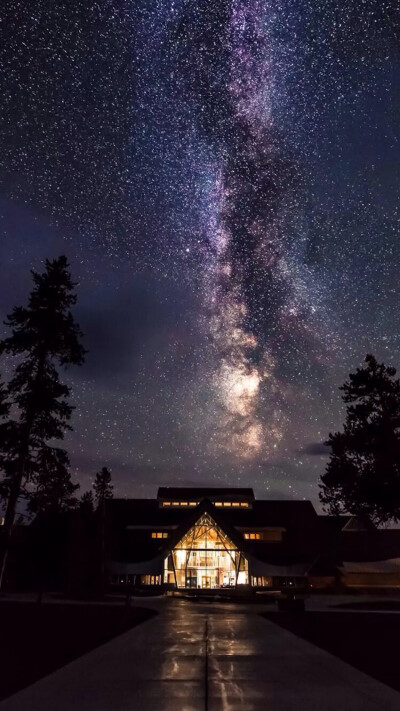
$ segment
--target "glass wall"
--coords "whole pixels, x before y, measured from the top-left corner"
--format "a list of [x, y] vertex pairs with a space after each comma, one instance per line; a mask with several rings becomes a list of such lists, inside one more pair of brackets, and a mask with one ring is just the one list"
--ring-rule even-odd
[[175, 584], [180, 588], [194, 588], [211, 589], [234, 586], [248, 583], [248, 563], [243, 555], [221, 529], [213, 520], [209, 514], [204, 514], [182, 539], [165, 561], [164, 582]]

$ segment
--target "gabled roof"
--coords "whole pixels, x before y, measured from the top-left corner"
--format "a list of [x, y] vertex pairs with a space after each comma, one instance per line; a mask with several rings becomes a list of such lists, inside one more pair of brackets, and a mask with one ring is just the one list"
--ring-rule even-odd
[[[304, 529], [314, 528], [322, 518], [330, 518], [318, 516], [310, 501], [281, 500], [255, 500], [249, 508], [235, 508], [215, 507], [210, 501], [214, 515], [223, 515], [223, 520], [229, 524], [242, 528], [247, 527], [278, 526], [288, 529]], [[194, 507], [161, 507], [156, 499], [112, 499], [107, 502], [107, 514], [117, 528], [124, 528], [129, 525], [163, 526], [180, 525], [198, 508]], [[188, 498], [195, 499], [193, 494]], [[191, 488], [187, 491], [196, 491]]]
[[198, 521], [202, 514], [207, 513], [212, 519], [224, 532], [230, 539], [235, 546], [240, 550], [244, 549], [244, 542], [242, 537], [230, 523], [226, 521], [224, 517], [218, 509], [213, 505], [211, 501], [206, 498], [200, 502], [198, 506], [190, 510], [183, 523], [173, 532], [169, 538], [165, 540], [165, 551], [169, 552], [180, 542], [183, 537]]
[[348, 514], [346, 515], [323, 515], [319, 516], [320, 523], [326, 532], [336, 534], [341, 531], [372, 531], [376, 528], [371, 520], [366, 516]]
[[[310, 501], [294, 501], [290, 500], [276, 501], [254, 501], [252, 508], [247, 509], [216, 507], [209, 499], [204, 499], [195, 507], [161, 507], [156, 499], [112, 499], [107, 504], [107, 525], [113, 537], [115, 554], [119, 547], [121, 559], [138, 560], [147, 559], [170, 549], [196, 521], [203, 511], [208, 511], [211, 516], [230, 538], [235, 545], [249, 555], [265, 561], [294, 555], [301, 556], [313, 556], [315, 547], [321, 544], [319, 523], [319, 519]], [[285, 528], [284, 541], [276, 543], [260, 541], [254, 542], [244, 539], [242, 533], [248, 527], [278, 527]], [[157, 530], [165, 529], [169, 534], [168, 539], [151, 539], [150, 534], [153, 527]]]

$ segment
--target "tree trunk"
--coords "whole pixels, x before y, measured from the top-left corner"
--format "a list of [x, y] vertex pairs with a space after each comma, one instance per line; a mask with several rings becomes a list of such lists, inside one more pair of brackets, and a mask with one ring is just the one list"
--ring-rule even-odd
[[103, 596], [105, 589], [105, 500], [103, 500], [101, 504], [101, 512], [100, 510], [101, 518], [101, 593]]
[[2, 528], [2, 536], [0, 548], [0, 590], [2, 589], [3, 585], [7, 559], [15, 516], [17, 503], [20, 493], [21, 485], [23, 477], [23, 468], [21, 468], [16, 476], [13, 478], [11, 486], [5, 514], [4, 525]]
[[[34, 406], [32, 406], [26, 417], [25, 426], [25, 432], [22, 439], [20, 454], [18, 460], [18, 464], [17, 471], [12, 479], [10, 490], [10, 494], [7, 503], [1, 541], [0, 542], [0, 592], [3, 587], [7, 560], [15, 517], [17, 504], [21, 491], [21, 486], [25, 475], [26, 463], [29, 452], [29, 440], [36, 413]], [[39, 359], [35, 381], [32, 389], [33, 393], [39, 389], [43, 374], [46, 358], [46, 353], [42, 353]]]

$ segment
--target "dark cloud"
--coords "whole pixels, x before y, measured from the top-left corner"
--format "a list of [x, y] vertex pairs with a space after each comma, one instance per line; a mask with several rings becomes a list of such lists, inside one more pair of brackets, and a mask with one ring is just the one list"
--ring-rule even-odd
[[303, 447], [300, 451], [300, 454], [305, 454], [311, 456], [328, 456], [330, 451], [325, 443], [319, 442], [310, 442]]

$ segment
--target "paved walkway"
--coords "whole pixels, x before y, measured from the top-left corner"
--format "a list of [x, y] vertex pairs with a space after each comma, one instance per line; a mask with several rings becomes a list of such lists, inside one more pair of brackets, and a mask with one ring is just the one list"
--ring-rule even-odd
[[224, 605], [209, 605], [175, 600], [158, 603], [161, 614], [91, 652], [1, 703], [0, 711], [153, 711], [324, 711], [400, 711], [400, 694], [259, 616], [258, 606]]

